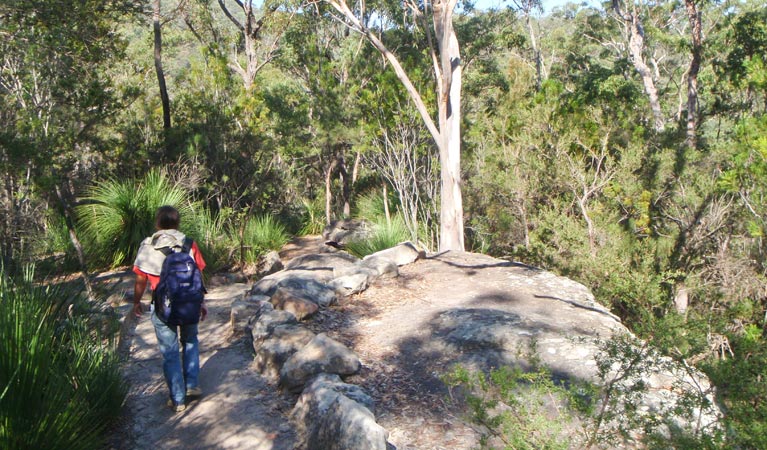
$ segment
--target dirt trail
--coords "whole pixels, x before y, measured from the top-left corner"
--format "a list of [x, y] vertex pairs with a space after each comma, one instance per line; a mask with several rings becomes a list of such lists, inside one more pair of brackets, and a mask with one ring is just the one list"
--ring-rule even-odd
[[184, 412], [174, 413], [166, 405], [168, 394], [162, 374], [162, 360], [148, 312], [131, 324], [122, 344], [126, 357], [123, 368], [124, 375], [130, 386], [126, 407], [126, 418], [117, 433], [111, 447], [115, 450], [143, 449], [243, 449], [286, 450], [295, 448], [297, 439], [287, 418], [293, 403], [291, 399], [279, 393], [276, 388], [249, 367], [253, 359], [252, 350], [244, 338], [231, 336], [229, 323], [231, 301], [249, 289], [249, 284], [240, 283], [212, 288], [206, 297], [209, 310], [208, 319], [200, 324], [199, 331], [201, 354], [200, 384], [203, 391], [203, 397], [188, 404]]

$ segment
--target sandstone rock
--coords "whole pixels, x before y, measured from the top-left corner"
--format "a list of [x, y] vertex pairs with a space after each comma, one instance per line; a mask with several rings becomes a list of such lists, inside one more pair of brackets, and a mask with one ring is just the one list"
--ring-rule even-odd
[[362, 272], [356, 273], [336, 278], [328, 284], [338, 293], [345, 296], [355, 294], [363, 291], [367, 289], [369, 285], [369, 274]]
[[337, 298], [334, 290], [325, 284], [326, 281], [330, 281], [333, 277], [332, 271], [324, 271], [316, 272], [309, 270], [289, 270], [270, 275], [256, 282], [251, 289], [250, 293], [256, 295], [265, 295], [271, 297], [279, 287], [285, 287], [304, 292], [304, 297], [313, 301], [322, 307], [326, 307], [336, 302]]
[[315, 337], [315, 333], [297, 324], [284, 324], [274, 326], [271, 331], [271, 334], [261, 339], [253, 341], [253, 346], [256, 353], [254, 361], [254, 366], [256, 370], [264, 375], [275, 379], [279, 377], [279, 373], [280, 369], [286, 360], [297, 351], [303, 347]]
[[377, 274], [376, 278], [381, 277], [397, 277], [399, 274], [398, 265], [392, 260], [383, 256], [369, 256], [360, 263], [361, 267], [374, 270]]
[[350, 375], [359, 371], [361, 364], [359, 358], [344, 345], [322, 333], [317, 335], [314, 339], [288, 359], [280, 370], [280, 384], [293, 392], [300, 390], [307, 381], [314, 376], [322, 372], [343, 375]]
[[264, 255], [259, 258], [258, 269], [258, 275], [263, 277], [277, 272], [283, 269], [284, 267], [278, 252], [274, 251], [270, 251]]
[[290, 261], [285, 268], [288, 270], [328, 270], [332, 271], [338, 268], [353, 266], [359, 261], [359, 259], [345, 252], [338, 252], [330, 254], [311, 254], [298, 257]]
[[322, 236], [325, 241], [331, 241], [342, 245], [353, 239], [366, 238], [369, 234], [369, 228], [364, 221], [354, 220], [336, 220], [327, 225], [323, 231]]
[[375, 422], [372, 399], [359, 387], [342, 382], [338, 376], [323, 373], [318, 375], [307, 385], [293, 410], [292, 416], [306, 436], [308, 449], [330, 449], [347, 450], [368, 449], [383, 450], [387, 448], [386, 440], [387, 432]]
[[276, 309], [283, 310], [293, 313], [297, 320], [301, 321], [314, 315], [319, 310], [319, 306], [311, 300], [306, 299], [301, 291], [296, 291], [283, 287], [279, 287], [271, 298], [270, 301]]
[[[462, 365], [484, 370], [505, 365], [524, 366], [533, 358], [561, 378], [587, 381], [599, 385], [604, 381], [599, 378], [596, 358], [601, 352], [601, 344], [595, 332], [584, 329], [594, 315], [604, 314], [584, 304], [574, 318], [546, 323], [534, 319], [532, 314], [522, 316], [511, 312], [485, 308], [460, 308], [441, 313], [434, 322], [434, 337], [438, 339], [430, 344], [430, 351], [438, 347], [441, 353], [456, 355], [455, 360]], [[687, 401], [686, 397], [707, 397], [706, 405], [715, 405], [715, 400], [709, 390], [709, 382], [700, 374], [693, 374], [691, 369], [684, 370], [671, 361], [653, 360], [649, 354], [641, 360], [650, 372], [640, 373], [642, 378], [626, 377], [622, 373], [610, 374], [606, 379], [623, 379], [621, 385], [626, 392], [632, 391], [631, 384], [646, 386], [646, 392], [637, 397], [639, 409], [635, 413], [655, 416], [668, 415], [670, 422], [681, 429], [693, 429], [698, 426], [709, 427], [718, 421], [718, 413], [715, 407], [691, 405], [697, 424], [673, 413], [672, 406]], [[602, 340], [612, 335], [630, 335], [625, 328], [603, 328]], [[606, 315], [614, 327], [619, 324]], [[602, 318], [592, 322], [598, 326]], [[616, 361], [613, 370], [620, 366]]]
[[251, 296], [244, 299], [235, 299], [232, 303], [230, 315], [230, 325], [232, 333], [240, 333], [249, 329], [250, 323], [250, 319], [258, 313], [263, 306], [263, 303], [268, 302], [268, 297], [262, 296]]
[[419, 250], [410, 242], [404, 242], [391, 248], [383, 250], [367, 256], [364, 259], [380, 257], [388, 258], [389, 259], [399, 266], [401, 266], [415, 262], [419, 258], [425, 258], [425, 252]]
[[364, 266], [360, 262], [355, 265], [346, 267], [335, 268], [333, 274], [334, 275], [333, 279], [349, 276], [353, 276], [359, 274], [364, 274], [369, 282], [375, 280], [379, 275], [378, 271], [373, 268]]
[[269, 304], [269, 308], [265, 307], [261, 309], [260, 314], [256, 316], [251, 321], [251, 335], [254, 347], [256, 351], [260, 342], [269, 337], [272, 333], [275, 327], [280, 325], [297, 324], [297, 320], [293, 314], [287, 311], [279, 310], [269, 310], [273, 306]]

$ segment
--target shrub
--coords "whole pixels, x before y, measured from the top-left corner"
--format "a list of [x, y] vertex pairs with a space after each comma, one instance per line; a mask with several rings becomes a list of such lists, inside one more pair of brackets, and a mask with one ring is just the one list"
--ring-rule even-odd
[[368, 237], [351, 240], [346, 245], [346, 250], [350, 253], [360, 258], [378, 251], [393, 247], [400, 243], [410, 239], [410, 233], [403, 221], [399, 216], [394, 216], [391, 221], [381, 219], [377, 222], [372, 224], [372, 230]]
[[11, 450], [35, 448], [58, 449], [89, 449], [100, 448], [105, 440], [105, 430], [119, 415], [127, 392], [120, 375], [117, 356], [91, 330], [84, 321], [62, 314], [70, 297], [66, 292], [52, 288], [35, 287], [28, 283], [15, 284], [0, 273], [0, 448]]
[[321, 234], [325, 227], [326, 223], [324, 204], [321, 198], [319, 197], [313, 200], [302, 199], [303, 210], [302, 225], [300, 232], [301, 235], [314, 235]]
[[230, 230], [229, 234], [232, 241], [240, 242], [241, 248], [241, 258], [243, 263], [252, 264], [257, 263], [259, 257], [270, 250], [278, 250], [288, 242], [289, 237], [283, 225], [277, 221], [270, 214], [265, 216], [253, 217], [247, 219], [243, 225], [240, 236], [240, 230]]
[[728, 411], [725, 421], [727, 425], [729, 443], [733, 448], [754, 449], [767, 449], [767, 392], [764, 384], [767, 377], [767, 349], [762, 332], [758, 327], [749, 327], [741, 334], [731, 334], [730, 339], [733, 351], [737, 357], [721, 359], [710, 364], [706, 371], [717, 387], [720, 399]]
[[[379, 221], [384, 218], [386, 209], [384, 203], [384, 198], [381, 191], [375, 190], [371, 190], [357, 197], [355, 203], [355, 216], [364, 219], [371, 221]], [[389, 205], [393, 203], [387, 198]]]
[[504, 448], [515, 449], [565, 449], [570, 448], [567, 425], [572, 425], [572, 418], [567, 410], [556, 408], [556, 417], [552, 417], [547, 412], [550, 408], [551, 401], [557, 402], [574, 400], [570, 392], [554, 383], [551, 374], [543, 368], [532, 372], [525, 372], [519, 368], [503, 367], [492, 371], [487, 375], [481, 372], [473, 372], [459, 366], [446, 376], [444, 380], [451, 390], [459, 389], [468, 408], [469, 420], [479, 425], [483, 435], [481, 439], [482, 448], [496, 448], [491, 444], [502, 443]]
[[171, 184], [164, 170], [154, 168], [141, 180], [131, 180], [127, 181], [109, 180], [92, 187], [86, 199], [89, 203], [78, 208], [78, 218], [87, 239], [88, 252], [104, 260], [98, 262], [109, 264], [114, 267], [130, 262], [131, 258], [135, 255], [142, 240], [154, 232], [154, 219], [157, 208], [164, 205], [171, 205], [180, 210], [183, 225], [186, 217], [192, 217], [188, 194], [183, 188]]
[[226, 267], [231, 263], [230, 259], [232, 252], [236, 249], [238, 240], [233, 241], [226, 231], [226, 225], [231, 215], [230, 210], [223, 210], [215, 215], [205, 208], [194, 209], [190, 218], [182, 221], [182, 227], [187, 234], [195, 240], [200, 248], [207, 265], [206, 272], [214, 273]]

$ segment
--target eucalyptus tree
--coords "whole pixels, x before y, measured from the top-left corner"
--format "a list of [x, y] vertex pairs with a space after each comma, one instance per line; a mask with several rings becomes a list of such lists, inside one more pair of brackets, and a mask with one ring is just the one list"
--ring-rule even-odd
[[154, 64], [160, 92], [163, 114], [163, 128], [168, 131], [171, 127], [171, 120], [170, 101], [167, 88], [162, 61], [162, 39], [161, 16], [161, 0], [153, 0], [152, 5], [153, 9], [152, 13], [153, 35]]
[[291, 20], [296, 11], [287, 1], [275, 1], [255, 2], [251, 0], [218, 0], [218, 6], [241, 37], [240, 43], [232, 48], [232, 53], [228, 66], [241, 77], [246, 91], [250, 91], [254, 86], [254, 82], [258, 73], [276, 57], [282, 37], [287, 30]]
[[[385, 59], [394, 71], [410, 97], [439, 150], [441, 178], [440, 213], [440, 250], [464, 251], [463, 200], [461, 190], [461, 104], [462, 64], [459, 45], [453, 22], [457, 0], [437, 0], [433, 2], [404, 1], [401, 5], [384, 4], [373, 10], [368, 10], [371, 4], [363, 2], [350, 6], [346, 0], [323, 0], [335, 10], [334, 18], [365, 38]], [[428, 50], [435, 81], [437, 121], [432, 117], [432, 113], [424, 101], [422, 93], [414, 84], [399, 58], [382, 39], [371, 24], [374, 20], [383, 20], [390, 15], [402, 14], [405, 21], [401, 26], [413, 32], [413, 39], [419, 33], [423, 33], [428, 43]]]
[[[4, 99], [0, 127], [0, 147], [6, 179], [14, 182], [5, 185], [8, 196], [24, 195], [24, 202], [35, 202], [39, 198], [56, 200], [65, 216], [69, 219], [74, 195], [80, 178], [95, 170], [102, 150], [98, 147], [98, 126], [120, 107], [119, 98], [105, 72], [106, 67], [119, 61], [124, 44], [116, 32], [117, 25], [130, 14], [137, 12], [137, 2], [125, 0], [106, 2], [91, 0], [61, 0], [45, 2], [32, 2], [11, 0], [0, 3], [0, 95]], [[71, 236], [79, 249], [72, 223], [68, 220]], [[14, 218], [19, 211], [4, 212], [3, 217]], [[31, 183], [36, 190], [29, 189]]]
[[665, 130], [665, 121], [662, 111], [655, 79], [652, 71], [646, 60], [645, 53], [645, 28], [643, 24], [639, 6], [633, 1], [612, 0], [612, 7], [617, 17], [624, 25], [627, 48], [630, 59], [641, 79], [650, 104], [654, 120], [654, 129], [659, 132]]

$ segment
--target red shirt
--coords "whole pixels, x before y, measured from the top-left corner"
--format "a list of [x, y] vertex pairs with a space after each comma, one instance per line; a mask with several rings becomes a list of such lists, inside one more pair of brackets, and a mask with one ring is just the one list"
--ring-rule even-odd
[[[191, 251], [200, 271], [202, 272], [206, 266], [206, 264], [198, 247], [196, 242], [192, 243]], [[132, 271], [138, 275], [143, 275], [147, 277], [149, 281], [151, 289], [154, 290], [159, 282], [160, 277], [157, 275], [148, 274], [144, 272], [134, 265]]]

